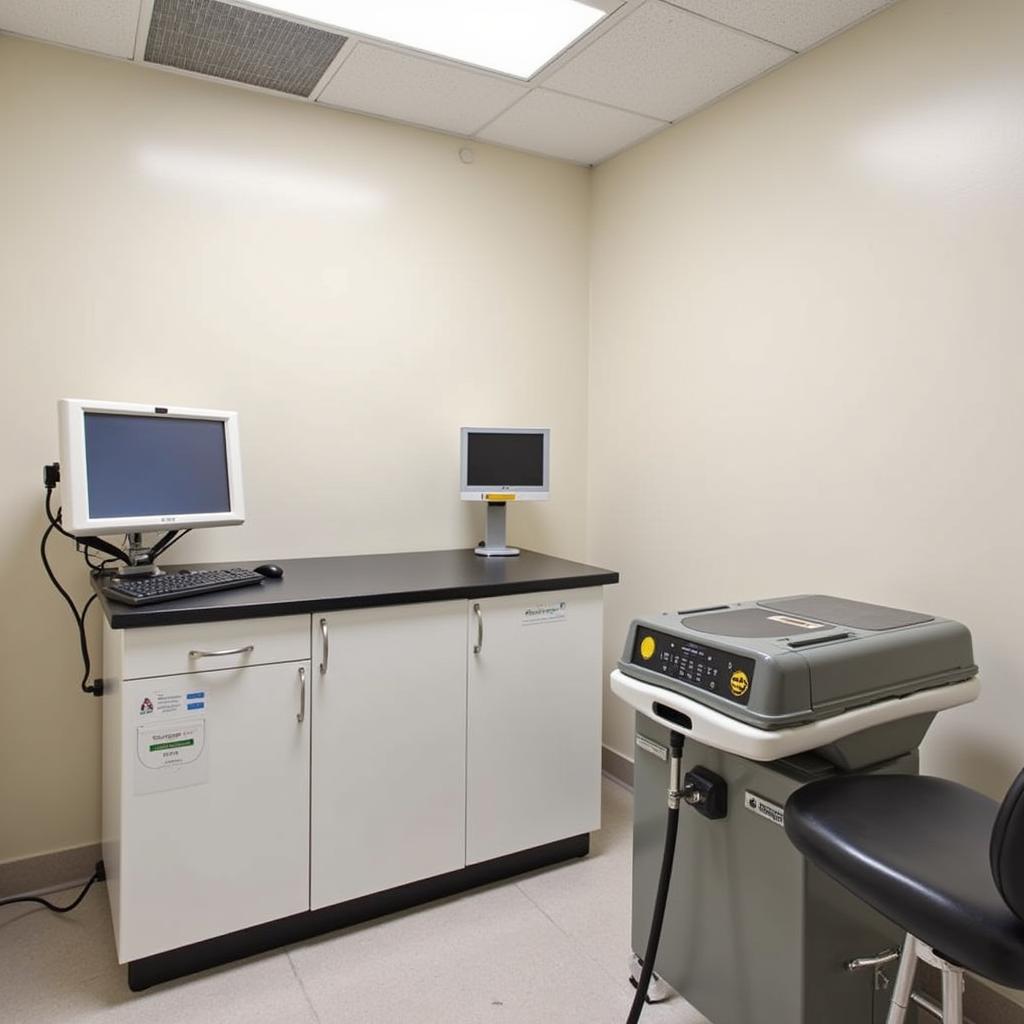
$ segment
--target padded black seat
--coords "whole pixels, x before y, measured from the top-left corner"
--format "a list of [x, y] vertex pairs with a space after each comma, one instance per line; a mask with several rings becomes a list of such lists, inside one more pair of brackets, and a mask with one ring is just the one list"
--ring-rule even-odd
[[1009, 987], [1024, 988], [1024, 923], [1007, 902], [1017, 906], [1024, 875], [1024, 852], [1015, 839], [1018, 811], [1024, 809], [1024, 772], [1001, 805], [964, 786], [937, 778], [902, 775], [840, 776], [809, 784], [795, 791], [785, 807], [785, 829], [795, 846], [814, 864], [875, 909], [953, 963]]

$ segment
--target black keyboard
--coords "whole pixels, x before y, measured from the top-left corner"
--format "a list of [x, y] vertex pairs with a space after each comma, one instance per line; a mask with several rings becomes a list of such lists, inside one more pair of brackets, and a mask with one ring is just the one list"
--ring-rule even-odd
[[156, 575], [113, 577], [103, 582], [102, 591], [108, 598], [132, 605], [141, 605], [262, 583], [264, 577], [254, 571], [243, 568], [187, 570]]

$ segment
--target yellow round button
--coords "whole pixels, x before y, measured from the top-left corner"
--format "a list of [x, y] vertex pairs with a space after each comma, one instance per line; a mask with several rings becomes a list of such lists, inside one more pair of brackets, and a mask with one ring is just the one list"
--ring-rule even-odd
[[654, 638], [650, 636], [644, 636], [640, 645], [640, 654], [644, 660], [649, 660], [655, 653], [656, 646]]
[[745, 695], [749, 688], [749, 680], [747, 674], [741, 670], [737, 670], [732, 673], [730, 680], [730, 691], [734, 697], [741, 697]]

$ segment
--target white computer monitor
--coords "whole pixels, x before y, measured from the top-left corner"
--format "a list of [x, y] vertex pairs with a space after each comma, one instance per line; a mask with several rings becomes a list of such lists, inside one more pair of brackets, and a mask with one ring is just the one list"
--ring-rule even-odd
[[498, 502], [530, 500], [546, 500], [549, 496], [550, 432], [547, 428], [465, 428], [461, 429], [461, 456], [460, 493], [463, 500]]
[[475, 549], [475, 554], [490, 557], [517, 556], [520, 550], [508, 546], [506, 539], [506, 510], [509, 503], [527, 500], [546, 500], [549, 496], [550, 433], [547, 428], [461, 428], [461, 445], [460, 491], [462, 500], [487, 502], [485, 539]]
[[237, 414], [233, 412], [71, 399], [58, 401], [63, 527], [76, 536], [163, 531], [241, 524], [245, 518]]

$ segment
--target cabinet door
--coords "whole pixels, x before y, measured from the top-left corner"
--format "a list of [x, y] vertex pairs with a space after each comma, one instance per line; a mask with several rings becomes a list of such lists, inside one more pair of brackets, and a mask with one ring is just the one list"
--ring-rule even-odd
[[465, 846], [466, 601], [455, 601], [315, 614], [312, 620], [314, 650], [311, 887], [311, 902], [314, 909], [464, 867]]
[[602, 694], [602, 593], [596, 588], [469, 601], [469, 636], [467, 786], [467, 863], [474, 863], [589, 831], [600, 825], [600, 741]]
[[310, 662], [295, 662], [131, 681], [124, 683], [122, 702], [122, 808], [120, 956], [123, 962], [308, 910], [309, 728]]

